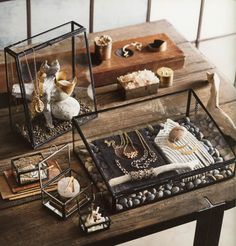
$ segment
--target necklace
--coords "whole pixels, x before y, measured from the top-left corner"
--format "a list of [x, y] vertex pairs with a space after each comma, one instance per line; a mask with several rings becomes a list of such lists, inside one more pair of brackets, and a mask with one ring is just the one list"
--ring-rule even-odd
[[145, 179], [149, 178], [154, 177], [154, 170], [153, 168], [140, 170], [128, 172], [125, 168], [122, 167], [121, 164], [119, 160], [115, 160], [115, 162], [118, 168], [126, 175], [130, 175], [131, 179], [131, 181], [133, 181]]
[[126, 157], [129, 159], [133, 159], [134, 158], [138, 155], [138, 151], [137, 150], [134, 146], [132, 141], [128, 134], [126, 132], [124, 133], [119, 134], [120, 138], [120, 145], [116, 144], [114, 140], [109, 141], [107, 140], [103, 141], [107, 144], [108, 147], [112, 146], [114, 150], [117, 155], [120, 155], [120, 152]]
[[[42, 100], [40, 98], [43, 94], [43, 80], [45, 77], [45, 75], [40, 72], [41, 71], [37, 72], [36, 63], [35, 52], [33, 48], [34, 60], [35, 79], [34, 81], [33, 79], [27, 57], [24, 51], [25, 59], [29, 75], [32, 83], [33, 83], [34, 87], [34, 89], [32, 95], [32, 99], [30, 107], [30, 110], [33, 117], [34, 117], [36, 113], [40, 113], [43, 112], [44, 108], [44, 104]], [[40, 75], [39, 77], [37, 76]]]
[[142, 157], [138, 159], [134, 160], [131, 162], [131, 166], [132, 166], [138, 169], [145, 168], [147, 168], [150, 164], [158, 160], [157, 156], [153, 150], [151, 150], [149, 146], [143, 137], [141, 133], [137, 130], [135, 130], [135, 132], [137, 135], [141, 143], [144, 150], [144, 153]]

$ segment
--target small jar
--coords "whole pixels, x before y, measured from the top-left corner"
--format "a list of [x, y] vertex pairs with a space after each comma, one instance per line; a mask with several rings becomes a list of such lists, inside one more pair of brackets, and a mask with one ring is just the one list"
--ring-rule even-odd
[[94, 41], [95, 47], [95, 54], [96, 58], [103, 61], [103, 60], [107, 60], [111, 59], [112, 47], [112, 38], [110, 36], [106, 35], [103, 35], [99, 37], [95, 37]]

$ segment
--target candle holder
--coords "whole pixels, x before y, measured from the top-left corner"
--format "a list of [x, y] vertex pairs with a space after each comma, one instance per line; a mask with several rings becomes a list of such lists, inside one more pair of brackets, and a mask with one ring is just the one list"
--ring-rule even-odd
[[[39, 181], [39, 176], [38, 163], [42, 161], [44, 156], [40, 153], [34, 153], [36, 154], [28, 155], [12, 159], [11, 162], [12, 171], [16, 181], [18, 185], [24, 185], [34, 183]], [[43, 180], [45, 180], [49, 178], [49, 174], [48, 163], [44, 162], [42, 164], [41, 176]]]
[[[68, 218], [72, 214], [77, 211], [78, 207], [77, 202], [81, 206], [85, 205], [88, 201], [88, 196], [91, 192], [91, 188], [92, 184], [85, 187], [80, 187], [80, 182], [79, 173], [71, 168], [70, 153], [70, 148], [68, 144], [65, 145], [55, 151], [42, 161], [39, 164], [40, 184], [42, 200], [42, 205], [60, 217], [64, 219]], [[54, 162], [59, 166], [60, 166], [61, 170], [54, 178], [45, 181], [40, 174], [43, 169], [43, 163], [47, 161]]]
[[87, 206], [81, 207], [78, 203], [79, 223], [81, 230], [87, 234], [103, 230], [106, 230], [110, 228], [110, 225], [111, 221], [109, 216], [108, 216], [104, 207], [104, 202], [103, 195], [104, 194], [100, 193], [94, 194], [93, 192], [92, 197], [88, 197], [88, 201]]

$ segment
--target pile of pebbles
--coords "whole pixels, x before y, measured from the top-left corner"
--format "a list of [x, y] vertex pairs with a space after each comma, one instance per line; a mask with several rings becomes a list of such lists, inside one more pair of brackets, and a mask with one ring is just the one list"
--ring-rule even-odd
[[[214, 169], [210, 171], [180, 180], [175, 181], [169, 180], [167, 183], [124, 196], [116, 199], [116, 211], [118, 212], [126, 210], [145, 204], [160, 200], [201, 187], [232, 177], [233, 173], [232, 169], [228, 166], [217, 169]], [[219, 133], [218, 129], [214, 125], [210, 119], [205, 117], [197, 117], [199, 121], [195, 124], [187, 117], [178, 122], [189, 131], [200, 141], [201, 141], [209, 153], [214, 159], [216, 164], [232, 157], [232, 152], [222, 136]], [[85, 163], [85, 167], [101, 192], [107, 190], [107, 188], [102, 178], [94, 164], [91, 157], [87, 157]], [[162, 124], [159, 125], [149, 126], [145, 128], [145, 133], [150, 141], [154, 142], [154, 139], [159, 131]], [[98, 153], [99, 149], [95, 146], [91, 146], [94, 153]], [[211, 136], [209, 133], [205, 134], [208, 131], [212, 131]], [[87, 150], [80, 150], [83, 151], [88, 154]]]
[[[46, 126], [45, 119], [43, 114], [40, 114], [32, 120], [32, 128], [35, 144], [35, 145], [42, 144], [53, 138], [54, 138], [72, 129], [72, 125], [71, 121], [65, 121], [54, 118], [53, 117], [53, 122], [54, 128], [49, 128]], [[30, 141], [28, 130], [26, 126], [21, 126], [17, 124], [16, 127], [17, 131], [25, 138], [29, 141]], [[82, 103], [81, 104], [80, 114], [91, 112], [91, 109], [86, 105]]]

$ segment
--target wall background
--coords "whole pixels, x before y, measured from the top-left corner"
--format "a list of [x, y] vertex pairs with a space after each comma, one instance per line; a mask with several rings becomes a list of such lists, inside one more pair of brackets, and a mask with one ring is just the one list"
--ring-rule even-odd
[[[233, 82], [235, 79], [236, 49], [235, 51], [236, 35], [213, 40], [205, 40], [217, 36], [234, 33], [236, 34], [236, 0], [205, 0], [205, 6], [203, 15], [201, 37], [202, 41], [199, 46], [200, 50], [215, 64], [219, 67], [222, 72]], [[55, 26], [71, 20], [75, 20], [89, 29], [89, 10], [90, 0], [39, 0], [31, 0], [31, 12], [32, 18], [31, 22], [33, 35]], [[94, 32], [119, 27], [145, 22], [146, 20], [147, 0], [94, 0]], [[200, 6], [201, 0], [152, 0], [150, 18], [151, 21], [162, 19], [166, 19], [172, 23], [190, 42], [196, 39]], [[11, 1], [0, 1], [0, 49], [10, 44], [23, 39], [27, 38], [26, 9], [26, 0], [15, 0]]]

